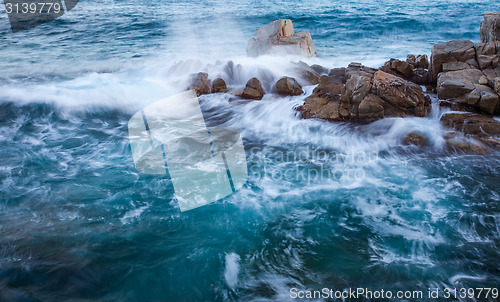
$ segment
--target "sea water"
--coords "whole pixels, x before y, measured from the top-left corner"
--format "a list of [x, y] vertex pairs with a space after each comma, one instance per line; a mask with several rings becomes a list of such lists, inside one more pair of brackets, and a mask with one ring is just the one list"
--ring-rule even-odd
[[[283, 98], [268, 93], [261, 102], [229, 102], [231, 94], [214, 94], [199, 98], [207, 126], [231, 126], [241, 132], [248, 160], [249, 178], [245, 186], [231, 196], [192, 211], [180, 212], [170, 177], [140, 174], [135, 168], [128, 139], [127, 122], [134, 113], [153, 102], [185, 90], [189, 74], [202, 71], [227, 78], [230, 88], [241, 88], [253, 75], [270, 84], [283, 75], [296, 76], [290, 62], [302, 60], [295, 57], [246, 58], [245, 45], [256, 29], [278, 18], [291, 18], [296, 31], [310, 31], [319, 56], [304, 61], [329, 68], [345, 66], [353, 60], [376, 68], [392, 57], [404, 60], [407, 54], [428, 54], [433, 44], [454, 39], [479, 40], [479, 24], [484, 12], [499, 10], [497, 1], [235, 1], [81, 1], [74, 9], [58, 19], [26, 31], [11, 33], [3, 7], [0, 16], [0, 301], [288, 301], [291, 288], [306, 290], [364, 288], [375, 290], [419, 290], [500, 286], [500, 155], [497, 150], [489, 156], [451, 154], [445, 151], [439, 107], [426, 118], [389, 118], [364, 126], [301, 119], [295, 109], [311, 94], [314, 86], [304, 86], [305, 95]], [[402, 137], [414, 130], [426, 135], [430, 144], [426, 149], [401, 145]], [[226, 66], [229, 59], [238, 67], [229, 79]]]

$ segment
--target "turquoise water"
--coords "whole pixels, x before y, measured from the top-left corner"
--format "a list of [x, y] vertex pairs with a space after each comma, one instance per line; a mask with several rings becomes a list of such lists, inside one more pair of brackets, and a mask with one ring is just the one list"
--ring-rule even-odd
[[[386, 119], [364, 127], [300, 119], [294, 109], [312, 92], [313, 86], [305, 87], [306, 95], [290, 98], [267, 96], [260, 102], [228, 103], [229, 95], [219, 94], [199, 98], [208, 126], [231, 126], [242, 132], [250, 171], [248, 183], [235, 194], [208, 206], [180, 213], [169, 177], [139, 174], [135, 169], [128, 141], [127, 122], [136, 111], [157, 100], [184, 90], [188, 74], [204, 70], [212, 77], [224, 76], [232, 87], [241, 87], [252, 75], [270, 83], [283, 75], [294, 75], [289, 57], [249, 59], [245, 55], [246, 43], [256, 28], [278, 18], [292, 18], [296, 29], [311, 32], [319, 57], [307, 61], [329, 67], [344, 66], [352, 60], [376, 67], [391, 57], [404, 58], [408, 54], [429, 53], [433, 43], [454, 39], [479, 40], [479, 25], [483, 12], [498, 10], [496, 1], [293, 1], [207, 1], [201, 4], [182, 1], [84, 1], [63, 17], [25, 32], [11, 33], [3, 9], [0, 13], [0, 267], [0, 301], [289, 301], [291, 287], [302, 290], [359, 288], [425, 291], [429, 288], [500, 287], [500, 152], [485, 156], [449, 154], [445, 152], [439, 116], [444, 112], [435, 108], [429, 118]], [[426, 150], [401, 145], [401, 137], [416, 129], [431, 140]], [[225, 64], [229, 59], [240, 65], [230, 79]], [[310, 172], [323, 168], [337, 173], [317, 178]]]

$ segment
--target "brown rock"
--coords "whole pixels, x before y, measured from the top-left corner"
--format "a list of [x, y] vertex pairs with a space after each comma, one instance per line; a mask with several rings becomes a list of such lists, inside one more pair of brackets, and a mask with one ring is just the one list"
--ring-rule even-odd
[[419, 68], [428, 69], [429, 67], [429, 63], [427, 55], [419, 55], [416, 57], [416, 61], [414, 65], [415, 68]]
[[480, 77], [478, 81], [479, 84], [482, 85], [487, 85], [488, 83], [488, 79], [487, 77], [483, 75], [483, 76]]
[[272, 54], [276, 55], [283, 54], [291, 54], [309, 57], [315, 56], [316, 52], [310, 34], [306, 32], [294, 33], [293, 25], [291, 19], [281, 19], [272, 22], [258, 29], [253, 37], [249, 41], [246, 49], [248, 55], [253, 57], [266, 54]]
[[437, 92], [440, 99], [448, 100], [452, 100], [453, 102], [465, 104], [478, 108], [482, 111], [492, 115], [499, 110], [500, 100], [496, 92], [488, 86], [479, 84], [482, 82], [484, 83], [485, 77], [481, 71], [476, 69], [465, 69], [463, 70], [441, 73], [438, 78]]
[[442, 66], [444, 63], [455, 62], [465, 62], [470, 65], [475, 63], [475, 54], [476, 56], [474, 45], [471, 41], [465, 40], [454, 40], [452, 41], [436, 44], [432, 47], [431, 62], [431, 67], [433, 80], [436, 81], [439, 73], [442, 72]]
[[354, 71], [348, 71], [348, 78], [345, 85], [347, 94], [350, 96], [351, 104], [357, 107], [365, 97], [370, 93], [372, 86], [371, 82], [373, 78], [373, 74], [363, 71]]
[[478, 106], [482, 111], [492, 115], [496, 112], [497, 112], [500, 103], [499, 98], [499, 97], [495, 92], [494, 90], [487, 86], [483, 85], [475, 85], [476, 90], [479, 92], [480, 98], [478, 102]]
[[300, 61], [299, 62], [295, 64], [295, 69], [296, 71], [299, 75], [299, 81], [304, 85], [314, 85], [319, 83], [320, 75], [310, 66], [304, 62]]
[[282, 96], [293, 96], [300, 95], [304, 93], [301, 86], [299, 84], [294, 78], [288, 77], [284, 77], [278, 80], [273, 88], [273, 92], [278, 94]]
[[480, 31], [481, 42], [485, 43], [499, 41], [500, 39], [500, 12], [489, 12], [484, 14], [484, 20], [481, 22]]
[[462, 62], [446, 62], [448, 63], [443, 63], [442, 68], [442, 72], [456, 71], [461, 70], [467, 69], [471, 69], [471, 67], [469, 64]]
[[412, 72], [410, 79], [410, 81], [411, 81], [417, 84], [422, 85], [428, 84], [432, 82], [431, 76], [430, 72], [426, 69], [422, 68], [418, 67], [420, 68], [415, 68]]
[[[372, 93], [377, 95], [392, 107], [396, 108], [398, 112], [397, 116], [405, 116], [409, 114], [417, 114], [417, 108], [425, 105], [425, 97], [422, 89], [420, 86], [395, 76], [381, 71], [375, 73], [373, 80]], [[418, 112], [418, 117], [422, 112]]]
[[346, 78], [346, 68], [342, 67], [343, 68], [334, 68], [329, 71], [329, 77], [337, 78], [342, 81], [341, 82], [345, 84], [347, 79]]
[[329, 73], [329, 69], [320, 65], [316, 64], [312, 64], [314, 65], [311, 65], [311, 69], [315, 72], [320, 75], [325, 75]]
[[416, 58], [415, 55], [407, 55], [407, 57], [406, 62], [414, 67], [415, 67], [416, 62]]
[[482, 155], [486, 155], [491, 154], [491, 150], [481, 142], [473, 138], [469, 138], [461, 136], [452, 136], [452, 137], [445, 139], [446, 143], [447, 150], [451, 152], [460, 152], [468, 154]]
[[429, 142], [427, 138], [423, 134], [416, 132], [411, 132], [403, 137], [402, 142], [403, 145], [413, 145], [422, 147], [424, 146], [428, 146]]
[[500, 140], [498, 137], [500, 134], [500, 122], [491, 117], [482, 114], [466, 113], [446, 113], [441, 118], [441, 123], [445, 126], [456, 130], [471, 136], [499, 149], [500, 147]]
[[385, 63], [383, 67], [379, 68], [385, 72], [398, 76], [405, 78], [409, 78], [411, 76], [413, 67], [408, 63], [407, 62], [395, 59], [391, 59]]
[[369, 94], [360, 102], [358, 109], [358, 121], [361, 123], [370, 123], [384, 118], [384, 109], [383, 105], [384, 101], [377, 96], [373, 94]]
[[190, 76], [190, 80], [191, 84], [189, 85], [188, 90], [194, 89], [197, 96], [199, 96], [205, 94], [209, 94], [211, 90], [210, 89], [210, 82], [208, 79], [208, 75], [209, 74], [200, 72], [200, 73], [195, 74]]
[[494, 77], [494, 86], [493, 84], [494, 89], [497, 94], [500, 94], [500, 77], [496, 77], [495, 79]]
[[227, 91], [227, 86], [225, 82], [222, 78], [216, 78], [212, 83], [212, 93], [225, 92]]
[[474, 84], [479, 84], [479, 80], [483, 75], [482, 71], [475, 69], [466, 69], [462, 70], [441, 73], [438, 78], [437, 89], [439, 99], [452, 99], [460, 97], [465, 95], [474, 90], [475, 87]]
[[498, 42], [478, 43], [475, 44], [476, 53], [476, 57], [478, 65], [481, 70], [492, 68], [496, 68], [499, 64], [500, 58], [500, 41], [496, 41]]
[[241, 97], [247, 99], [260, 100], [262, 99], [264, 95], [264, 91], [261, 83], [258, 79], [254, 77], [247, 82], [246, 86], [241, 94]]
[[349, 97], [343, 93], [345, 93], [345, 89], [342, 83], [339, 79], [326, 76], [321, 76], [319, 85], [313, 90], [312, 95], [306, 99], [303, 105], [296, 108], [303, 113], [300, 115], [304, 118], [317, 118], [332, 121], [343, 121], [348, 119], [349, 115], [348, 109], [349, 103]]

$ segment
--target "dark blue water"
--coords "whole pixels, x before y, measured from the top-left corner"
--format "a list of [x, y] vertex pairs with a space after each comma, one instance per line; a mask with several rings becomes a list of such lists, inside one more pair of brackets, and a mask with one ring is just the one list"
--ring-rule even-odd
[[[140, 174], [135, 168], [128, 139], [128, 122], [131, 116], [149, 103], [184, 90], [188, 74], [204, 70], [212, 76], [225, 76], [225, 62], [230, 59], [241, 66], [230, 86], [238, 88], [253, 76], [274, 80], [283, 75], [293, 75], [289, 58], [245, 58], [245, 45], [256, 28], [278, 18], [292, 18], [296, 29], [311, 32], [319, 57], [308, 61], [329, 67], [340, 66], [354, 60], [376, 67], [391, 57], [403, 58], [408, 54], [430, 53], [431, 44], [452, 39], [479, 40], [479, 25], [483, 12], [499, 10], [496, 1], [282, 1], [206, 1], [200, 4], [183, 1], [82, 1], [69, 13], [52, 22], [13, 35], [3, 9], [0, 13], [0, 264], [0, 301], [289, 301], [290, 288], [306, 289], [366, 287], [375, 290], [424, 290], [429, 288], [500, 287], [500, 152], [486, 156], [450, 154], [445, 151], [443, 137], [447, 130], [441, 127], [437, 108], [428, 118], [388, 119], [363, 127], [299, 119], [293, 108], [302, 103], [314, 87], [306, 87], [306, 95], [287, 99], [267, 95], [262, 102], [230, 103], [228, 93], [199, 98], [208, 125], [232, 126], [242, 132], [250, 173], [249, 181], [236, 193], [215, 203], [181, 214], [169, 177]], [[417, 129], [430, 139], [430, 147], [422, 149], [400, 145], [402, 136]], [[321, 178], [309, 174], [323, 166], [339, 173]]]

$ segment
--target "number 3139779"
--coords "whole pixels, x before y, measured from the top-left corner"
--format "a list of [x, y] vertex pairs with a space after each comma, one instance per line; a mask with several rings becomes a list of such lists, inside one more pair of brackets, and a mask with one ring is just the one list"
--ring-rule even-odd
[[55, 3], [47, 2], [48, 3], [40, 2], [37, 3], [34, 2], [30, 3], [6, 3], [5, 5], [7, 14], [15, 13], [16, 14], [22, 13], [23, 14], [28, 14], [28, 13], [32, 14], [53, 13], [58, 14], [61, 10], [61, 6], [59, 3]]

